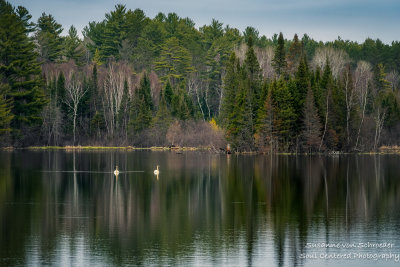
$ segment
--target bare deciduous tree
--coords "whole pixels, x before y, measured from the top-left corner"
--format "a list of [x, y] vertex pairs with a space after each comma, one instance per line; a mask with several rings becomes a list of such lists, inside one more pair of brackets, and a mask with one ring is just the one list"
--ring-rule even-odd
[[349, 57], [345, 51], [333, 48], [334, 47], [323, 47], [321, 48], [317, 48], [312, 61], [312, 65], [314, 68], [318, 67], [323, 70], [328, 59], [331, 68], [332, 74], [334, 78], [338, 78], [339, 76], [342, 72], [344, 68], [349, 61]]
[[200, 80], [197, 72], [191, 74], [188, 80], [188, 91], [189, 95], [193, 95], [196, 99], [196, 101], [202, 114], [203, 120], [205, 120], [205, 116], [202, 105], [200, 101], [201, 92], [201, 78]]
[[248, 49], [248, 47], [246, 43], [242, 43], [237, 47], [235, 47], [234, 52], [236, 56], [239, 60], [240, 64], [243, 64], [244, 61], [246, 56], [246, 53]]
[[375, 118], [374, 116], [375, 122], [375, 127], [374, 146], [374, 150], [376, 150], [379, 144], [380, 140], [381, 134], [386, 116], [386, 109], [381, 109], [383, 108], [378, 107], [376, 111]]
[[329, 87], [326, 93], [326, 102], [325, 119], [324, 128], [323, 133], [321, 138], [321, 142], [319, 148], [319, 152], [321, 151], [324, 140], [327, 130], [328, 123], [329, 111], [329, 104], [330, 90]]
[[344, 71], [343, 76], [344, 87], [343, 88], [345, 97], [346, 107], [346, 127], [347, 141], [347, 145], [351, 144], [350, 143], [350, 120], [351, 114], [355, 105], [356, 105], [356, 98], [355, 94], [356, 92], [354, 89], [354, 85], [352, 79], [350, 66], [347, 66]]
[[359, 107], [361, 111], [361, 116], [360, 123], [358, 129], [355, 146], [354, 149], [357, 150], [358, 148], [359, 138], [362, 126], [364, 121], [367, 102], [369, 91], [369, 84], [373, 76], [372, 72], [372, 68], [369, 62], [363, 61], [359, 61], [356, 68], [354, 76], [354, 88], [356, 92], [356, 96], [358, 97], [358, 101]]
[[272, 60], [274, 56], [274, 49], [270, 46], [269, 46], [265, 48], [260, 48], [256, 47], [255, 49], [255, 53], [257, 57], [258, 62], [259, 62], [262, 73], [264, 78], [272, 79], [275, 75], [275, 71], [272, 65]]
[[80, 103], [83, 97], [89, 89], [83, 87], [81, 83], [76, 76], [76, 75], [72, 70], [67, 77], [66, 82], [66, 97], [64, 101], [65, 103], [71, 111], [73, 115], [73, 145], [75, 145], [76, 135], [76, 121], [78, 109]]
[[396, 91], [399, 88], [400, 76], [398, 72], [394, 70], [393, 70], [389, 73], [388, 73], [386, 77], [387, 81], [389, 81], [391, 85], [392, 91]]
[[42, 130], [46, 139], [47, 139], [47, 143], [48, 145], [52, 145], [52, 144], [56, 146], [60, 144], [60, 140], [62, 135], [62, 114], [60, 108], [54, 104], [55, 100], [51, 100], [51, 102], [43, 109], [42, 114]]
[[107, 131], [109, 135], [114, 136], [114, 132], [117, 127], [118, 129], [118, 122], [117, 118], [123, 96], [124, 86], [125, 80], [128, 84], [128, 88], [131, 88], [132, 81], [130, 73], [132, 73], [130, 69], [127, 65], [123, 64], [118, 64], [113, 62], [108, 65], [103, 85], [103, 106], [105, 122]]
[[158, 106], [161, 89], [161, 84], [157, 75], [154, 71], [151, 71], [149, 75], [151, 92], [152, 99], [155, 106]]
[[211, 123], [203, 121], [197, 121], [199, 122], [188, 120], [190, 121], [176, 121], [170, 125], [166, 135], [167, 140], [169, 145], [170, 144], [181, 146], [206, 146], [214, 148], [223, 148], [226, 144], [225, 135], [224, 131]]
[[175, 141], [179, 140], [179, 136], [183, 135], [182, 134], [182, 131], [180, 123], [177, 121], [176, 121], [170, 125], [167, 132], [166, 137], [167, 141], [172, 145], [175, 145], [176, 143]]

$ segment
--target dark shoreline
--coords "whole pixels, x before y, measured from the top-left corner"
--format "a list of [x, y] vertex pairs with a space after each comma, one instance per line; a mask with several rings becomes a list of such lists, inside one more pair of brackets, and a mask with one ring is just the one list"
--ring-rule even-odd
[[[120, 146], [31, 146], [27, 147], [1, 147], [0, 150], [5, 151], [25, 150], [32, 151], [55, 151], [59, 150], [70, 151], [138, 151], [174, 151], [178, 152], [197, 151], [207, 151], [218, 154], [225, 154], [225, 152], [221, 150], [219, 151], [212, 147], [164, 147], [160, 146], [144, 147]], [[396, 146], [392, 147], [383, 146], [377, 151], [370, 151], [350, 152], [334, 151], [319, 153], [306, 153], [284, 152], [280, 152], [272, 153], [275, 155], [330, 155], [328, 156], [357, 154], [361, 155], [394, 154], [400, 154], [400, 147]], [[246, 155], [271, 155], [268, 153], [259, 152], [255, 151], [249, 152], [234, 152], [231, 154]]]

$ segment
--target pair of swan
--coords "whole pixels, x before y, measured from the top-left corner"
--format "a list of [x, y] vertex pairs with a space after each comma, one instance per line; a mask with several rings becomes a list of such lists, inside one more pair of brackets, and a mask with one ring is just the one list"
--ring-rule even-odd
[[[117, 176], [120, 174], [119, 169], [118, 171], [118, 166], [116, 166], [116, 169], [114, 171], [114, 175]], [[158, 176], [160, 172], [159, 171], [159, 165], [157, 165], [157, 169], [155, 170], [154, 171], [154, 175], [157, 175]]]

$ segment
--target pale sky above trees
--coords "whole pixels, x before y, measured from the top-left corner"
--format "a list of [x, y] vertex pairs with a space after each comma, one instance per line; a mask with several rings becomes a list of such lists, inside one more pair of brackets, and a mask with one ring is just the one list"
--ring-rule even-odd
[[52, 14], [58, 22], [63, 25], [65, 34], [72, 23], [80, 32], [91, 20], [100, 21], [104, 19], [104, 14], [113, 10], [116, 4], [125, 4], [128, 9], [142, 8], [146, 15], [152, 18], [159, 12], [167, 13], [174, 12], [183, 17], [189, 17], [196, 23], [196, 27], [200, 27], [211, 22], [213, 18], [238, 29], [242, 31], [249, 25], [259, 30], [260, 34], [270, 37], [275, 33], [283, 32], [285, 37], [291, 39], [296, 32], [300, 37], [305, 33], [317, 40], [327, 41], [334, 40], [339, 36], [343, 39], [347, 39], [362, 42], [368, 37], [381, 39], [384, 43], [390, 43], [394, 40], [399, 40], [400, 32], [400, 1], [396, 0], [296, 0], [180, 0], [121, 0], [117, 1], [103, 0], [10, 0], [12, 4], [16, 6], [21, 5], [27, 7], [35, 21], [44, 12]]

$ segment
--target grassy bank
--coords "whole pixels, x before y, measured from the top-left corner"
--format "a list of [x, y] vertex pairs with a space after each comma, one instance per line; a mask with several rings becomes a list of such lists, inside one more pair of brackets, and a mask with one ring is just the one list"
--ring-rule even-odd
[[[167, 151], [171, 150], [178, 151], [207, 151], [212, 148], [206, 147], [150, 147], [143, 147], [121, 146], [31, 146], [22, 149], [37, 151], [40, 150], [53, 150], [76, 151], [93, 151], [97, 150], [101, 151], [108, 150], [116, 150], [131, 151], [138, 150], [159, 151]], [[10, 150], [10, 148], [7, 149]]]

